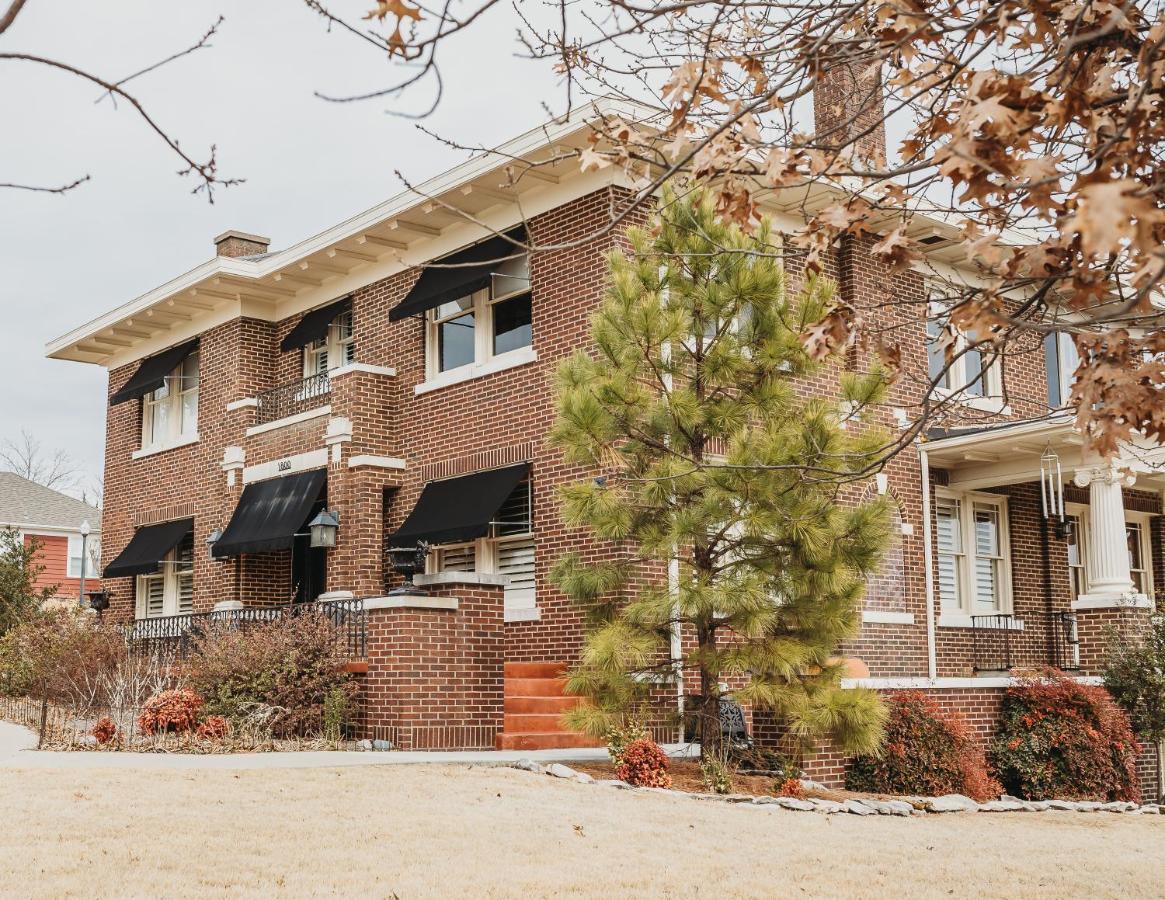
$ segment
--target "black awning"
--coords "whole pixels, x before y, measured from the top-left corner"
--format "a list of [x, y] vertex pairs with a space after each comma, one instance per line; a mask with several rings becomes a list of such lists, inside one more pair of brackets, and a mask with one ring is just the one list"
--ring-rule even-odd
[[421, 314], [448, 301], [460, 298], [488, 286], [495, 271], [502, 260], [525, 253], [512, 242], [525, 243], [526, 229], [522, 226], [506, 233], [506, 237], [499, 235], [468, 247], [435, 261], [440, 267], [425, 268], [405, 299], [390, 311], [390, 321], [398, 321], [407, 317]]
[[432, 544], [449, 543], [472, 540], [486, 534], [492, 520], [507, 498], [528, 471], [528, 463], [456, 478], [427, 483], [412, 511], [388, 544], [392, 547], [411, 547], [422, 541]]
[[156, 571], [159, 561], [193, 531], [193, 519], [188, 518], [139, 528], [124, 549], [104, 570], [103, 577], [108, 578], [138, 575]]
[[128, 380], [110, 399], [111, 406], [141, 397], [162, 387], [167, 376], [198, 347], [198, 338], [171, 348], [142, 361], [138, 368]]
[[285, 337], [280, 346], [281, 352], [287, 352], [327, 337], [329, 327], [333, 320], [351, 308], [351, 298], [347, 297], [328, 305], [307, 312]]
[[316, 470], [246, 485], [224, 534], [212, 545], [212, 556], [219, 558], [235, 556], [246, 553], [258, 553], [290, 548], [295, 534], [301, 530], [326, 484], [326, 470]]

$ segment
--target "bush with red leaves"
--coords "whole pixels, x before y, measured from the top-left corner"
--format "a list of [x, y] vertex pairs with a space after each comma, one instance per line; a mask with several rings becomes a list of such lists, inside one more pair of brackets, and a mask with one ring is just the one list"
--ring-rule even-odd
[[220, 740], [224, 738], [230, 733], [231, 727], [227, 719], [220, 715], [209, 715], [199, 724], [196, 730], [197, 737], [209, 740]]
[[962, 718], [944, 712], [933, 699], [918, 691], [900, 691], [888, 696], [889, 713], [882, 753], [879, 757], [863, 756], [854, 758], [846, 770], [847, 789], [880, 793], [937, 796], [958, 792], [980, 801], [997, 798], [1003, 789], [989, 774], [983, 749], [975, 742]]
[[641, 738], [631, 742], [624, 747], [616, 771], [616, 776], [627, 783], [637, 786], [670, 788], [672, 783], [668, 770], [669, 762], [666, 754], [659, 745], [649, 738]]
[[104, 716], [97, 720], [92, 731], [92, 735], [100, 745], [105, 745], [113, 741], [117, 736], [117, 727], [114, 721], [108, 716]]
[[1140, 792], [1136, 769], [1138, 746], [1127, 715], [1103, 687], [1081, 684], [1054, 669], [1009, 688], [1003, 700], [1001, 724], [991, 751], [992, 764], [1009, 793], [1026, 798], [1107, 801], [1140, 801]]
[[777, 783], [776, 792], [778, 796], [788, 797], [802, 799], [805, 795], [804, 787], [799, 778], [788, 777]]
[[149, 699], [143, 707], [138, 719], [138, 727], [143, 734], [150, 735], [169, 732], [183, 733], [193, 730], [197, 725], [199, 714], [204, 704], [203, 698], [190, 689], [172, 689], [160, 692]]

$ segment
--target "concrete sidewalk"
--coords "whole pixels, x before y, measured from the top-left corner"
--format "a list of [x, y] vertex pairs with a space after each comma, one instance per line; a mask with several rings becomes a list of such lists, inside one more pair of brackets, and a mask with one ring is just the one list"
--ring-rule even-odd
[[[525, 758], [541, 762], [564, 761], [593, 761], [608, 759], [605, 748], [589, 748], [530, 751], [396, 751], [379, 752], [323, 751], [211, 754], [76, 751], [67, 752], [35, 751], [36, 737], [29, 729], [0, 721], [0, 768], [41, 769], [80, 769], [93, 768], [152, 771], [209, 769], [236, 770], [279, 768], [329, 768], [404, 764], [505, 765]], [[693, 749], [688, 745], [665, 745], [665, 750], [672, 756], [687, 756]]]

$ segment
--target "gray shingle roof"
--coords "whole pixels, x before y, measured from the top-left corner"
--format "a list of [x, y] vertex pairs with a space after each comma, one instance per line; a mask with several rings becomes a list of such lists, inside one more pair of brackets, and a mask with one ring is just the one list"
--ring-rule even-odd
[[67, 528], [75, 528], [87, 519], [94, 531], [100, 530], [101, 510], [74, 498], [36, 483], [12, 472], [0, 472], [0, 525], [34, 525]]

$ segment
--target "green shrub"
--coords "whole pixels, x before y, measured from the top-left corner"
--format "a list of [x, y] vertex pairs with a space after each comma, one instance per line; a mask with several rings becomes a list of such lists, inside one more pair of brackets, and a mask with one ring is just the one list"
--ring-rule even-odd
[[640, 721], [633, 719], [628, 719], [622, 726], [609, 729], [606, 735], [608, 753], [612, 761], [617, 765], [622, 761], [622, 756], [626, 747], [634, 742], [644, 740], [651, 740], [648, 730]]
[[960, 793], [981, 801], [999, 796], [1001, 787], [989, 776], [983, 751], [972, 738], [964, 722], [957, 717], [943, 712], [934, 700], [919, 691], [894, 692], [888, 699], [889, 711], [884, 744], [880, 756], [860, 756], [853, 759], [847, 768], [846, 787], [851, 790], [895, 794], [937, 796], [952, 793]]
[[716, 794], [727, 794], [731, 792], [733, 787], [732, 772], [726, 763], [715, 755], [710, 755], [700, 760], [700, 767], [703, 785], [708, 792]]
[[345, 670], [348, 658], [334, 626], [325, 616], [309, 612], [297, 616], [244, 628], [214, 627], [197, 640], [184, 669], [191, 686], [207, 700], [206, 713], [220, 715], [239, 723], [253, 721], [255, 709], [262, 708], [264, 725], [275, 738], [318, 736], [324, 732], [326, 704], [334, 711], [339, 707], [338, 695], [343, 695], [345, 716], [357, 689]]
[[1058, 672], [1052, 671], [1009, 688], [1004, 697], [1001, 723], [991, 750], [991, 759], [996, 773], [1009, 793], [1029, 799], [1066, 799], [1106, 801], [1138, 801], [1140, 796], [1136, 767], [1138, 747], [1128, 717], [1103, 688], [1079, 683]]

